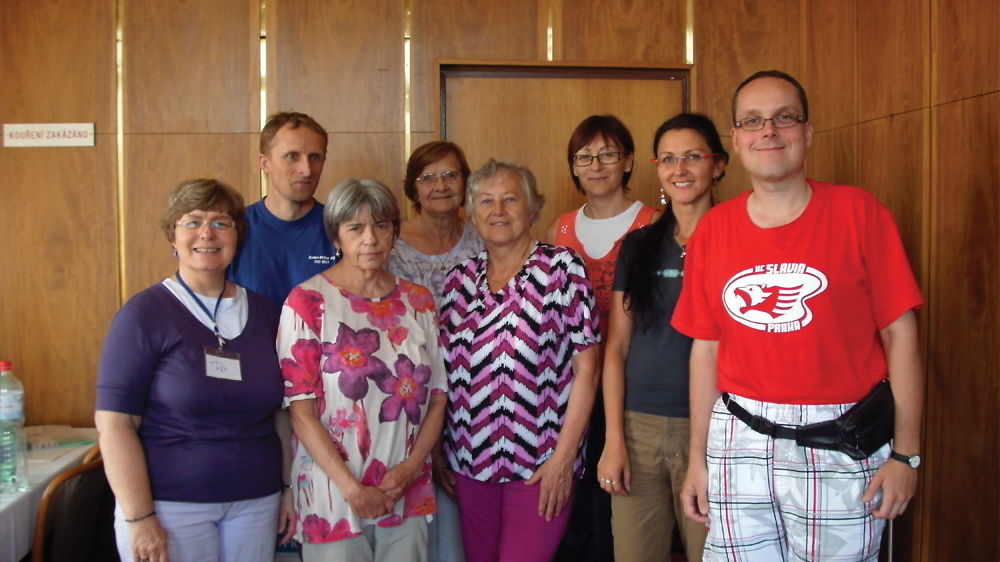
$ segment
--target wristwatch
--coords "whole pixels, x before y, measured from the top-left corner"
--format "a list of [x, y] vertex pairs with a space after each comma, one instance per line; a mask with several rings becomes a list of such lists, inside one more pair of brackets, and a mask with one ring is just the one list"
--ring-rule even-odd
[[894, 451], [890, 451], [890, 458], [894, 459], [907, 465], [914, 469], [918, 468], [921, 463], [921, 458], [919, 455], [915, 455], [909, 456], [903, 455]]

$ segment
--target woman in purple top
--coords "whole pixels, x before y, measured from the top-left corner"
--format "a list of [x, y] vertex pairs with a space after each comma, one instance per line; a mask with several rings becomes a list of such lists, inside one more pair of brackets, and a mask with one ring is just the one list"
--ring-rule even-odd
[[440, 319], [449, 379], [449, 400], [445, 446], [450, 469], [454, 471], [467, 561], [550, 561], [562, 535], [571, 503], [575, 477], [582, 473], [581, 445], [597, 387], [597, 326], [594, 299], [583, 260], [571, 250], [539, 243], [529, 233], [543, 202], [529, 169], [492, 160], [469, 178], [467, 200], [473, 223], [486, 244], [486, 252], [453, 267], [446, 279]]
[[[163, 226], [179, 264], [176, 274], [132, 297], [114, 318], [101, 355], [95, 416], [106, 472], [117, 501], [115, 525], [120, 556], [125, 561], [273, 561], [276, 530], [290, 539], [292, 510], [290, 493], [283, 493], [282, 441], [276, 428], [284, 388], [275, 347], [279, 310], [267, 299], [226, 280], [225, 273], [246, 233], [245, 210], [242, 195], [217, 180], [202, 179], [184, 182], [172, 192]], [[280, 433], [287, 443], [287, 413]]]

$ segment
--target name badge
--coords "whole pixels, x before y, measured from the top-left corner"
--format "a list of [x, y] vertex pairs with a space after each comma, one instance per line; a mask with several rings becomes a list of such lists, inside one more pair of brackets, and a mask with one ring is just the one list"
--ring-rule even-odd
[[240, 366], [240, 357], [239, 353], [225, 351], [209, 347], [205, 347], [206, 371], [206, 375], [210, 377], [238, 381], [242, 381]]

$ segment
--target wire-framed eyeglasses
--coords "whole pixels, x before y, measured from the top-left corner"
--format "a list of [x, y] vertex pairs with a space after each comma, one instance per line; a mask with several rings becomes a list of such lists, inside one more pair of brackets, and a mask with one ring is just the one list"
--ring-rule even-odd
[[695, 153], [684, 156], [677, 156], [671, 155], [663, 156], [650, 161], [660, 167], [672, 167], [683, 161], [684, 162], [689, 165], [697, 165], [703, 162], [709, 161], [713, 157], [718, 155], [714, 153], [704, 154]]
[[429, 186], [435, 186], [440, 178], [446, 185], [454, 185], [462, 178], [462, 174], [459, 172], [450, 170], [446, 170], [439, 175], [432, 173], [426, 173], [416, 178], [416, 181]]

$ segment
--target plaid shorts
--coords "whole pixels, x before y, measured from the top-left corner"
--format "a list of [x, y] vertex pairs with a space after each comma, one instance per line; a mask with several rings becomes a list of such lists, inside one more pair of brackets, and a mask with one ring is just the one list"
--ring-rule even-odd
[[[720, 398], [713, 408], [707, 445], [708, 491], [710, 527], [703, 561], [877, 561], [885, 521], [873, 518], [872, 511], [881, 504], [881, 491], [867, 504], [860, 499], [878, 469], [889, 456], [890, 446], [886, 445], [869, 458], [859, 461], [839, 452], [801, 447], [791, 440], [771, 438], [754, 431], [730, 413]], [[852, 405], [796, 405], [778, 404], [730, 396], [750, 413], [782, 425], [798, 426], [837, 418]]]

